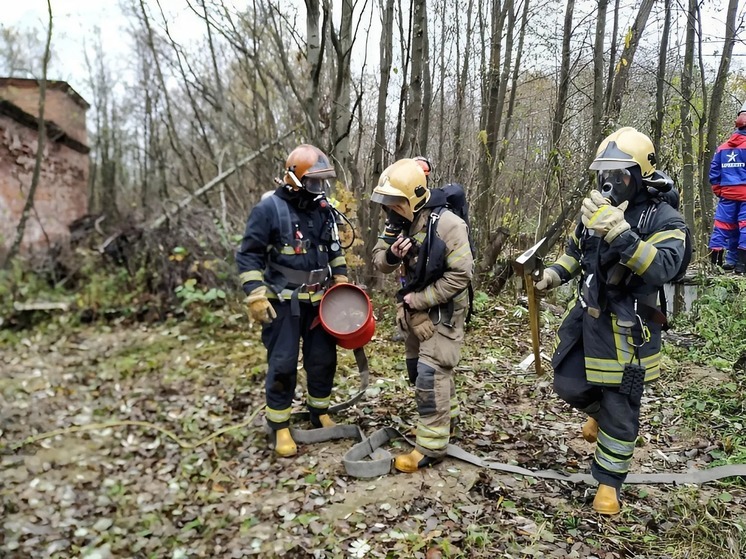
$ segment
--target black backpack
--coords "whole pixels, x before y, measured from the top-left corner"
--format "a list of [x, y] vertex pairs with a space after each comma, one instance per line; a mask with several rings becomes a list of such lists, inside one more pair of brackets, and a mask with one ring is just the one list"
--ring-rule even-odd
[[[437, 221], [442, 212], [447, 209], [460, 218], [466, 223], [470, 248], [474, 260], [476, 260], [476, 252], [470, 229], [467, 198], [465, 188], [460, 183], [450, 183], [440, 188], [431, 188], [431, 196], [424, 208], [430, 209], [431, 215], [428, 226], [428, 230], [418, 262], [418, 271], [416, 275], [420, 280], [420, 285], [409, 286], [413, 290], [418, 290], [441, 276], [445, 270], [445, 245], [437, 235]], [[474, 312], [473, 307], [474, 291], [471, 281], [468, 286], [469, 304], [466, 319], [469, 323]]]
[[[660, 204], [664, 203], [669, 205], [674, 209], [678, 211], [679, 203], [679, 193], [674, 189], [669, 191], [659, 194], [651, 198], [648, 206], [641, 216], [638, 225], [638, 231], [644, 231], [657, 211]], [[687, 225], [684, 230], [685, 232], [685, 251], [678, 271], [674, 277], [669, 282], [674, 283], [681, 281], [685, 276], [693, 254], [693, 244], [691, 232]], [[667, 318], [668, 314], [668, 304], [663, 285], [659, 290], [659, 299], [662, 313]], [[670, 328], [667, 319], [662, 326], [664, 332]]]
[[[643, 212], [638, 225], [638, 230], [644, 231], [661, 203], [665, 203], [671, 206], [674, 210], [678, 211], [679, 207], [679, 195], [675, 188], [664, 193], [661, 193], [651, 198], [647, 209]], [[691, 232], [687, 226], [685, 229], [685, 252], [677, 274], [671, 279], [671, 283], [675, 283], [681, 281], [685, 276], [693, 255], [693, 242]]]
[[449, 183], [440, 189], [444, 192], [446, 201], [446, 207], [463, 220], [467, 226], [469, 242], [473, 258], [476, 260], [476, 249], [472, 238], [469, 217], [468, 206], [465, 188], [460, 183]]

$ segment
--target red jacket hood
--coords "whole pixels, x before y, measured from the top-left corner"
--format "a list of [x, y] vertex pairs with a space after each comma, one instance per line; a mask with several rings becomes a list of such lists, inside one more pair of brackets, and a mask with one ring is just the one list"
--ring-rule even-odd
[[728, 140], [721, 145], [719, 149], [738, 148], [742, 148], [746, 147], [746, 131], [736, 130]]

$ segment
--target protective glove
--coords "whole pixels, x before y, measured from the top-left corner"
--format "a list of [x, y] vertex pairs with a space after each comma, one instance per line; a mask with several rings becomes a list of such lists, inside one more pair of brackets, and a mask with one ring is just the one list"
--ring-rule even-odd
[[348, 277], [344, 275], [339, 274], [337, 275], [333, 275], [333, 284], [335, 285], [340, 284], [344, 284], [349, 283]]
[[266, 286], [260, 286], [251, 291], [245, 300], [248, 310], [250, 320], [262, 323], [269, 323], [276, 318], [277, 314], [266, 296]]
[[436, 328], [426, 311], [416, 311], [410, 314], [409, 325], [410, 331], [417, 337], [420, 342], [428, 341], [436, 332]]
[[546, 268], [543, 272], [542, 279], [534, 284], [534, 289], [539, 295], [543, 296], [548, 290], [553, 289], [561, 285], [561, 279], [558, 273], [554, 269]]
[[581, 209], [581, 220], [584, 226], [588, 227], [588, 223], [592, 216], [598, 211], [601, 206], [609, 204], [609, 201], [602, 196], [600, 192], [596, 190], [592, 190], [589, 197], [584, 198]]
[[402, 332], [408, 332], [408, 326], [406, 318], [406, 311], [403, 303], [397, 303], [396, 322], [397, 325]]
[[629, 230], [630, 226], [624, 218], [624, 212], [628, 206], [628, 201], [624, 201], [617, 207], [608, 204], [600, 206], [598, 210], [588, 219], [587, 227], [603, 237], [606, 242], [610, 243], [623, 232]]

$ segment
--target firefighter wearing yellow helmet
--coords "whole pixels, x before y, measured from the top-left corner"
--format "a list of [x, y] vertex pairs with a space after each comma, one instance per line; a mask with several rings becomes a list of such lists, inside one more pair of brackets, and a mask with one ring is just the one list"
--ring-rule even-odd
[[660, 376], [661, 329], [666, 324], [665, 309], [661, 309], [663, 285], [682, 274], [687, 262], [687, 227], [678, 210], [678, 197], [670, 179], [656, 168], [655, 150], [649, 138], [633, 128], [622, 128], [607, 137], [600, 145], [590, 169], [597, 171], [597, 186], [583, 202], [580, 218], [573, 233], [567, 240], [565, 252], [545, 273], [535, 287], [540, 291], [551, 289], [578, 277], [578, 299], [559, 328], [557, 346], [552, 359], [555, 392], [573, 407], [586, 413], [588, 417], [581, 434], [587, 441], [596, 443], [592, 472], [599, 485], [593, 504], [597, 512], [610, 515], [620, 511], [620, 490], [630, 468], [639, 429], [640, 403], [644, 385]]
[[327, 287], [333, 284], [347, 282], [346, 260], [340, 244], [335, 222], [336, 216], [324, 196], [329, 187], [328, 181], [337, 175], [327, 156], [314, 145], [301, 144], [288, 155], [284, 168], [284, 178], [277, 189], [263, 197], [250, 213], [241, 245], [235, 256], [250, 318], [262, 324], [262, 341], [267, 351], [268, 368], [265, 388], [266, 400], [266, 421], [272, 434], [275, 452], [284, 458], [298, 453], [289, 428], [291, 409], [296, 386], [298, 357], [302, 338], [304, 366], [307, 374], [307, 406], [313, 427], [330, 427], [335, 425], [328, 413], [337, 360], [336, 341], [324, 328], [317, 327], [320, 301]]
[[397, 294], [397, 323], [405, 334], [406, 363], [410, 381], [414, 383], [419, 418], [416, 429], [416, 445], [414, 451], [396, 457], [394, 465], [397, 470], [410, 473], [441, 461], [445, 455], [452, 429], [457, 420], [459, 409], [454, 380], [454, 369], [459, 360], [464, 337], [465, 316], [468, 305], [468, 286], [472, 276], [473, 260], [466, 223], [446, 207], [446, 195], [442, 189], [427, 189], [427, 179], [422, 166], [413, 159], [401, 159], [384, 170], [370, 200], [384, 206], [387, 212], [387, 226], [398, 228], [399, 233], [392, 239], [383, 234], [373, 249], [373, 262], [380, 271], [388, 274], [402, 269], [402, 287]]

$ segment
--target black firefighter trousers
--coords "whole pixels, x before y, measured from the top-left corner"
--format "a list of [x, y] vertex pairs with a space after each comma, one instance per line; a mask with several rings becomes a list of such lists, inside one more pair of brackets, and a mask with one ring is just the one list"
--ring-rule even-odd
[[289, 426], [289, 418], [297, 380], [297, 366], [301, 339], [302, 341], [303, 365], [307, 375], [308, 400], [307, 406], [311, 414], [317, 416], [326, 412], [333, 385], [337, 364], [336, 341], [321, 325], [317, 319], [319, 308], [309, 303], [300, 302], [300, 316], [292, 316], [290, 302], [271, 301], [278, 316], [270, 323], [263, 326], [262, 341], [267, 351], [268, 370], [266, 380], [266, 400], [268, 409], [284, 412], [273, 421], [268, 417], [267, 422], [270, 428], [278, 430]]
[[[624, 452], [614, 455], [613, 451], [600, 447], [603, 439], [599, 438], [592, 466], [592, 475], [599, 483], [611, 486], [619, 490], [626, 478], [628, 468], [639, 430], [640, 401], [633, 401], [628, 395], [620, 394], [618, 387], [593, 385], [586, 381], [583, 343], [580, 339], [556, 368], [555, 366], [554, 390], [559, 397], [575, 408], [585, 412], [599, 423], [599, 435], [603, 436], [624, 448]], [[610, 464], [613, 469], [605, 468], [602, 463]]]

